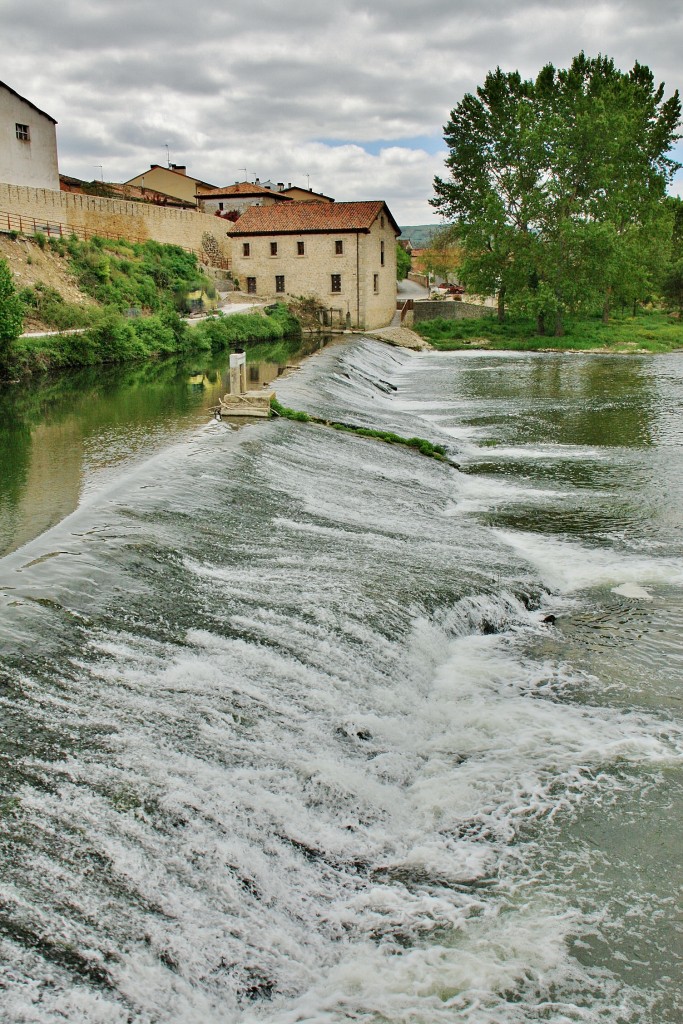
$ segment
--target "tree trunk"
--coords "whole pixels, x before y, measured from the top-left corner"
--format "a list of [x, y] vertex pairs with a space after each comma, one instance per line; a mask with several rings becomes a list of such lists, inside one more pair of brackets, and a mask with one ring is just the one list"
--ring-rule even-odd
[[545, 317], [543, 313], [540, 313], [537, 317], [537, 333], [542, 336], [545, 335]]
[[555, 315], [555, 337], [564, 337], [564, 330], [561, 313], [558, 310]]
[[497, 318], [499, 323], [503, 323], [505, 319], [505, 288], [502, 286], [498, 293]]
[[606, 325], [609, 321], [610, 308], [611, 292], [612, 291], [611, 287], [606, 289], [604, 299], [602, 318], [602, 322]]

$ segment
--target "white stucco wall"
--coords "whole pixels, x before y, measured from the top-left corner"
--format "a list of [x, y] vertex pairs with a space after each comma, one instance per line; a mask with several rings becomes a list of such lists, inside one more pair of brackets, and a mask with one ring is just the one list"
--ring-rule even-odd
[[[58, 191], [59, 185], [56, 133], [56, 126], [48, 117], [0, 83], [0, 181], [15, 184]], [[16, 124], [26, 125], [29, 129], [30, 141], [24, 141], [17, 138]]]

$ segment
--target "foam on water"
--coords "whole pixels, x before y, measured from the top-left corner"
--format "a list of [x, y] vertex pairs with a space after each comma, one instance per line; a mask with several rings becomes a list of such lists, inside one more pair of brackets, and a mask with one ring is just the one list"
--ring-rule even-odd
[[[8, 646], [0, 699], [12, 741], [3, 751], [6, 790], [0, 822], [4, 1012], [9, 1020], [196, 1024], [372, 1021], [491, 1024], [644, 1021], [650, 995], [576, 953], [575, 945], [602, 928], [550, 853], [560, 843], [572, 871], [583, 854], [571, 852], [571, 823], [583, 807], [615, 807], [624, 792], [646, 795], [683, 760], [683, 731], [672, 719], [607, 703], [598, 680], [553, 646], [540, 606], [598, 586], [681, 584], [683, 563], [672, 557], [631, 555], [520, 531], [490, 529], [474, 513], [516, 500], [538, 506], [564, 498], [565, 489], [469, 477], [411, 452], [319, 428], [275, 421], [238, 434], [215, 428], [140, 467], [30, 547], [0, 562]], [[418, 390], [421, 364], [411, 355], [359, 343], [326, 353], [281, 388], [287, 401], [416, 433], [416, 417], [374, 384], [394, 380]], [[633, 905], [635, 926], [651, 910]]]

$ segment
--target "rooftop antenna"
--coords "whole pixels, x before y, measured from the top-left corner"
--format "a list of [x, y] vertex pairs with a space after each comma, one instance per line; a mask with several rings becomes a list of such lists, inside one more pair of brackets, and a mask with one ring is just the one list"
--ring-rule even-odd
[[244, 178], [243, 180], [247, 181], [247, 170], [246, 168], [242, 168], [239, 170], [244, 172]]
[[170, 162], [170, 153], [169, 146], [166, 142], [166, 144], [164, 144], [167, 151], [167, 166], [170, 170], [171, 163]]
[[308, 174], [306, 174], [307, 182], [307, 189], [310, 190], [310, 175]]
[[94, 165], [96, 169], [99, 168], [100, 172], [100, 179], [102, 183], [103, 181], [103, 165]]

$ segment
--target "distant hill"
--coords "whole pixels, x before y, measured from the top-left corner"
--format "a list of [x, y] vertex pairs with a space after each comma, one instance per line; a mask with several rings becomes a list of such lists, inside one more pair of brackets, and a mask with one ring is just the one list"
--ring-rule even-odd
[[399, 237], [403, 239], [409, 239], [413, 248], [423, 248], [428, 247], [433, 235], [442, 225], [436, 224], [427, 224], [425, 225], [406, 226], [401, 228], [401, 234]]

